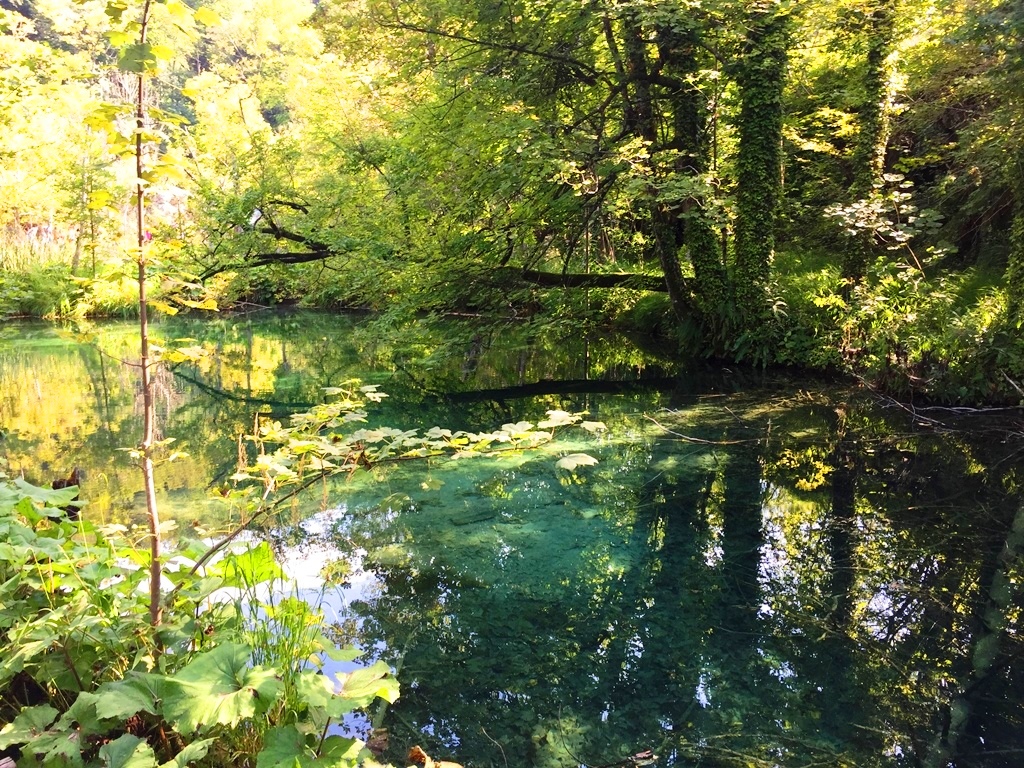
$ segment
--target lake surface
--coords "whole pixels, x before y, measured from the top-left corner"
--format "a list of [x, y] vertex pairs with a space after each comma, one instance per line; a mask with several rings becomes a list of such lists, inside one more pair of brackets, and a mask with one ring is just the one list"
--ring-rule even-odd
[[[651, 749], [659, 766], [1015, 766], [1024, 763], [1024, 644], [1021, 639], [1024, 458], [1024, 414], [1010, 410], [979, 418], [937, 409], [911, 412], [849, 388], [673, 362], [622, 337], [564, 339], [515, 331], [481, 334], [466, 326], [408, 332], [401, 344], [379, 341], [360, 318], [270, 314], [251, 318], [164, 322], [157, 331], [171, 343], [203, 347], [205, 357], [157, 376], [162, 432], [190, 456], [157, 470], [164, 510], [181, 523], [224, 524], [234, 513], [211, 495], [235, 470], [238, 435], [250, 430], [256, 411], [281, 416], [323, 400], [322, 389], [358, 377], [390, 394], [371, 418], [395, 427], [490, 429], [508, 421], [539, 420], [549, 408], [584, 411], [609, 427], [600, 437], [569, 428], [541, 450], [493, 458], [402, 465], [335, 482], [293, 506], [266, 532], [311, 589], [318, 589], [320, 566], [341, 561], [345, 584], [324, 593], [340, 641], [354, 643], [397, 667], [403, 696], [379, 716], [391, 735], [388, 759], [401, 766], [411, 744], [471, 766], [601, 767], [642, 765]], [[139, 400], [132, 359], [133, 327], [115, 323], [80, 332], [39, 324], [7, 324], [0, 336], [0, 453], [11, 471], [43, 483], [81, 466], [87, 516], [142, 523], [141, 484], [122, 450], [138, 441]], [[560, 455], [585, 451], [600, 463], [569, 472], [554, 466]]]

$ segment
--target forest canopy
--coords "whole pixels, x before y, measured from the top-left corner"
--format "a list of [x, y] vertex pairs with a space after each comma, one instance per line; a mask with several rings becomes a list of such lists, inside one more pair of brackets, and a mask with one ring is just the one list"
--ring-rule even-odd
[[397, 0], [169, 0], [154, 3], [149, 48], [134, 53], [103, 0], [0, 0], [0, 314], [84, 317], [130, 312], [132, 294], [124, 263], [136, 166], [117, 149], [136, 127], [111, 115], [133, 99], [132, 55], [150, 56], [158, 73], [148, 93], [147, 160], [159, 173], [146, 180], [156, 308], [168, 311], [298, 302], [314, 307], [373, 307], [388, 327], [444, 313], [474, 314], [487, 321], [597, 326], [613, 323], [665, 335], [685, 354], [855, 372], [879, 387], [953, 401], [1020, 400], [1024, 387], [1024, 350], [1019, 339], [1024, 285], [1024, 170], [1022, 166], [1024, 5], [1012, 2], [640, 0], [543, 0], [404, 2]]

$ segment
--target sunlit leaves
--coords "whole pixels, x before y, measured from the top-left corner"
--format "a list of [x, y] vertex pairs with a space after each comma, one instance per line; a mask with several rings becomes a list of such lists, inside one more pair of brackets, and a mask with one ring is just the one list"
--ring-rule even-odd
[[599, 463], [597, 459], [587, 454], [581, 453], [574, 453], [563, 457], [556, 462], [556, 467], [572, 472], [581, 467], [595, 465]]
[[196, 21], [208, 27], [218, 26], [223, 23], [219, 15], [214, 11], [207, 7], [200, 7], [195, 12], [194, 17]]
[[284, 574], [269, 545], [262, 541], [259, 545], [249, 548], [218, 563], [210, 569], [211, 574], [223, 577], [225, 585], [251, 587], [282, 579]]
[[340, 687], [334, 706], [327, 709], [332, 717], [339, 717], [357, 708], [364, 707], [378, 698], [393, 704], [399, 697], [399, 684], [392, 674], [387, 664], [379, 661], [369, 667], [361, 668], [348, 673], [341, 673], [337, 675]]
[[187, 6], [179, 0], [170, 0], [165, 6], [170, 17], [179, 22], [185, 21], [192, 17], [193, 13], [192, 9]]
[[274, 670], [249, 666], [251, 650], [246, 646], [235, 644], [225, 644], [199, 656], [175, 676], [176, 691], [170, 692], [164, 707], [168, 717], [182, 733], [189, 734], [218, 725], [235, 725], [266, 710], [281, 693], [281, 685]]
[[367, 401], [377, 401], [386, 396], [373, 385], [359, 386], [359, 382], [349, 382], [347, 386], [326, 388], [326, 394], [339, 398], [334, 403], [319, 405], [307, 412], [294, 415], [290, 427], [275, 421], [262, 423], [257, 434], [248, 438], [257, 444], [260, 453], [249, 465], [232, 476], [233, 481], [260, 480], [267, 486], [277, 490], [283, 484], [300, 481], [306, 471], [351, 472], [360, 467], [369, 468], [383, 462], [443, 457], [459, 458], [492, 455], [496, 452], [532, 449], [551, 441], [556, 429], [579, 425], [592, 434], [605, 428], [601, 422], [582, 422], [582, 415], [559, 410], [549, 410], [546, 418], [537, 424], [527, 421], [509, 422], [490, 432], [455, 431], [436, 426], [422, 433], [418, 429], [406, 430], [384, 426], [344, 431], [349, 424], [366, 421], [367, 415], [363, 408]]
[[98, 752], [104, 768], [153, 768], [157, 765], [154, 751], [148, 743], [140, 738], [131, 734], [124, 734], [118, 738], [102, 746]]

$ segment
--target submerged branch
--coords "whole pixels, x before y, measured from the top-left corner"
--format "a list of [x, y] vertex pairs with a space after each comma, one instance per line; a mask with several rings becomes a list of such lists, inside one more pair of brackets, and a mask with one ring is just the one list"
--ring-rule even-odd
[[602, 394], [628, 392], [640, 389], [648, 389], [662, 391], [672, 390], [678, 386], [678, 380], [674, 378], [659, 377], [655, 378], [624, 381], [592, 380], [549, 380], [509, 387], [477, 390], [442, 394], [441, 397], [452, 402], [475, 402], [493, 400], [507, 400], [548, 395], [581, 394]]

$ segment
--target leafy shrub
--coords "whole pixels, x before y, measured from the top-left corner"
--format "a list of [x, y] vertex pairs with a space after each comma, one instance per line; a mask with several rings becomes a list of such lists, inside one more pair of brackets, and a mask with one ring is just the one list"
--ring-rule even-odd
[[[262, 610], [275, 612], [279, 633], [255, 632], [247, 609], [258, 589], [281, 582], [282, 574], [267, 544], [243, 548], [201, 569], [193, 564], [209, 552], [209, 546], [197, 541], [183, 544], [165, 569], [174, 589], [165, 595], [164, 622], [155, 628], [148, 621], [147, 553], [123, 539], [124, 529], [71, 520], [66, 511], [78, 489], [44, 490], [18, 480], [0, 479], [0, 718], [0, 749], [14, 748], [53, 767], [119, 766], [176, 768], [190, 763], [282, 765], [354, 765], [364, 745], [356, 739], [327, 734], [329, 724], [378, 697], [394, 702], [398, 685], [383, 662], [339, 677], [338, 685], [317, 671], [324, 655], [352, 657], [352, 652], [339, 652], [321, 631], [322, 615], [310, 605], [263, 599]], [[282, 643], [281, 631], [302, 624], [301, 642]], [[229, 604], [215, 598], [228, 588], [236, 597]]]
[[66, 267], [59, 265], [30, 268], [24, 272], [0, 273], [0, 316], [41, 317], [62, 317], [68, 315], [78, 299], [80, 291]]

